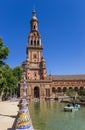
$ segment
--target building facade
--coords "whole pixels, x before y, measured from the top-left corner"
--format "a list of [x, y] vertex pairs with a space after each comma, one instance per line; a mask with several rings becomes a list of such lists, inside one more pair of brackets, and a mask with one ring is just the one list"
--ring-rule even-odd
[[[23, 72], [23, 76], [25, 72], [26, 77], [27, 89], [27, 98], [31, 99], [36, 98], [38, 98], [43, 99], [48, 97], [51, 98], [55, 98], [55, 93], [56, 95], [57, 96], [62, 95], [66, 94], [65, 93], [68, 89], [73, 90], [76, 92], [80, 89], [85, 89], [85, 75], [47, 75], [46, 70], [46, 63], [42, 53], [43, 49], [41, 38], [41, 36], [38, 29], [38, 20], [36, 16], [36, 12], [34, 10], [32, 13], [32, 17], [30, 21], [30, 32], [28, 38], [28, 43], [26, 49], [26, 59], [22, 64]], [[20, 83], [20, 97], [23, 97], [23, 77], [22, 75], [22, 79]]]

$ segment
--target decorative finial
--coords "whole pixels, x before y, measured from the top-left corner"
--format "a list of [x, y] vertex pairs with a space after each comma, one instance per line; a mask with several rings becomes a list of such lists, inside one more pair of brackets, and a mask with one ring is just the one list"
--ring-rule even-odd
[[35, 11], [36, 13], [35, 4], [33, 7], [33, 11]]
[[35, 8], [32, 12], [32, 19], [33, 19], [37, 20]]
[[37, 11], [33, 10], [32, 15], [34, 17], [36, 17], [36, 12]]
[[33, 7], [32, 15], [36, 17], [36, 13], [35, 4]]

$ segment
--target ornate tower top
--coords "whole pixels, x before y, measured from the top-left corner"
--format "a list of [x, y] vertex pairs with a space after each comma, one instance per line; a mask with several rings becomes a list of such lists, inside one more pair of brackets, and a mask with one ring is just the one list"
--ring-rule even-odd
[[38, 20], [36, 16], [36, 12], [35, 9], [32, 13], [32, 17], [30, 21], [30, 33], [28, 39], [28, 48], [31, 48], [29, 47], [36, 49], [34, 48], [39, 48], [43, 49], [42, 45], [41, 44], [41, 38], [40, 34], [38, 30]]
[[36, 13], [35, 9], [32, 13], [32, 20], [37, 20]]
[[30, 22], [31, 26], [31, 31], [38, 31], [38, 20], [36, 16], [36, 11], [33, 11], [32, 13], [32, 17]]

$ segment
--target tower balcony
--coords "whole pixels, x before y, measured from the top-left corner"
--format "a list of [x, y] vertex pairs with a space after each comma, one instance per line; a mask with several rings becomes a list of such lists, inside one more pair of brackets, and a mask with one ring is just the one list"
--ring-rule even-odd
[[33, 45], [28, 45], [27, 49], [43, 49], [43, 46], [41, 45], [37, 46]]

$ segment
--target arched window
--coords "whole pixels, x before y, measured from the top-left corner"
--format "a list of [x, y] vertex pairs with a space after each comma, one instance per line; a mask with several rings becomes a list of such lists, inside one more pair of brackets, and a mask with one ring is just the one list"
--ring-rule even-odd
[[34, 40], [34, 46], [36, 46], [36, 40]]
[[61, 92], [61, 88], [59, 86], [57, 89], [57, 92]]
[[39, 41], [38, 39], [37, 44], [39, 47]]
[[33, 40], [31, 40], [31, 45], [33, 45]]
[[63, 92], [66, 92], [67, 90], [67, 88], [65, 86], [63, 89]]
[[80, 87], [80, 90], [83, 90], [83, 87]]
[[69, 90], [72, 91], [73, 90], [72, 87], [69, 87]]
[[39, 98], [40, 96], [40, 91], [39, 87], [36, 86], [34, 89], [34, 96], [35, 98]]
[[75, 87], [74, 90], [76, 93], [78, 91], [78, 87]]
[[35, 26], [34, 24], [34, 28], [35, 30]]
[[35, 60], [37, 58], [36, 54], [34, 54], [33, 57]]
[[54, 87], [53, 86], [52, 91], [54, 94], [56, 89]]

